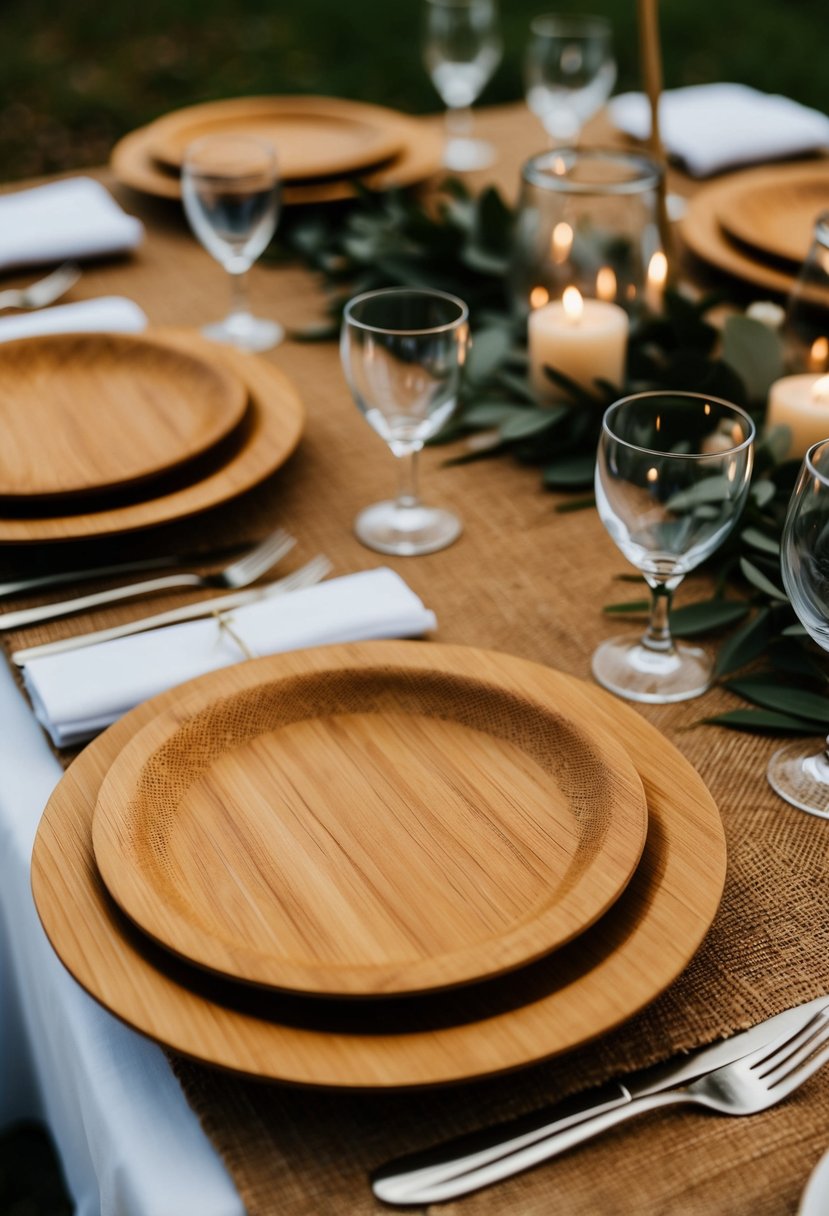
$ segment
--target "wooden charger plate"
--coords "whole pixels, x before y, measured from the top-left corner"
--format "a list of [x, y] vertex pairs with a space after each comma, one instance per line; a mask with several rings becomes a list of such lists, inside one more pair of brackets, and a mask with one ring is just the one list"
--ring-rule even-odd
[[187, 145], [197, 139], [213, 134], [254, 136], [270, 142], [276, 153], [281, 178], [291, 180], [355, 172], [389, 158], [399, 150], [401, 141], [396, 112], [383, 107], [333, 98], [310, 96], [266, 96], [227, 99], [187, 107], [164, 116], [152, 124], [150, 151], [156, 161], [177, 171], [181, 170]]
[[565, 691], [553, 700], [507, 656], [427, 648], [431, 666], [390, 666], [388, 650], [374, 664], [323, 651], [316, 661], [283, 659], [275, 676], [265, 664], [253, 673], [235, 666], [217, 672], [152, 720], [117, 757], [99, 793], [92, 838], [100, 874], [119, 906], [150, 936], [190, 962], [239, 980], [292, 991], [333, 996], [385, 996], [449, 987], [501, 974], [551, 951], [591, 925], [621, 893], [638, 863], [646, 836], [647, 809], [640, 779], [622, 747], [571, 709]]
[[763, 254], [789, 261], [798, 269], [807, 256], [813, 237], [815, 220], [821, 212], [829, 210], [829, 163], [817, 163], [809, 167], [800, 166], [757, 170], [742, 175], [744, 179], [720, 197], [717, 212], [721, 224], [728, 234]]
[[16, 516], [0, 507], [0, 543], [24, 543], [71, 540], [104, 536], [147, 528], [191, 516], [230, 500], [259, 484], [287, 460], [299, 441], [304, 421], [304, 408], [295, 387], [279, 369], [260, 358], [209, 342], [194, 332], [182, 330], [156, 330], [151, 337], [156, 347], [169, 349], [172, 355], [186, 354], [221, 371], [227, 370], [237, 376], [250, 403], [238, 429], [218, 451], [204, 474], [160, 495], [97, 510], [75, 513]]
[[[359, 187], [375, 191], [407, 187], [427, 179], [440, 169], [444, 139], [438, 125], [426, 120], [397, 115], [397, 127], [400, 138], [400, 150], [385, 163], [355, 176], [284, 183], [282, 190], [282, 200], [287, 205], [297, 205], [335, 202], [355, 197]], [[153, 124], [138, 129], [124, 137], [114, 146], [110, 160], [111, 169], [117, 181], [133, 190], [156, 197], [172, 200], [181, 200], [179, 175], [165, 170], [156, 163], [151, 152], [154, 128]]]
[[117, 334], [62, 334], [27, 338], [0, 345], [0, 410], [4, 421], [3, 442], [0, 446], [0, 499], [25, 499], [97, 493], [123, 487], [159, 476], [207, 452], [239, 425], [249, 402], [246, 387], [230, 367], [148, 337]]
[[[717, 808], [699, 775], [668, 740], [630, 707], [590, 684], [526, 661], [510, 660], [525, 670], [528, 683], [549, 698], [566, 697], [571, 709], [623, 744], [642, 778], [649, 811], [647, 839], [641, 862], [623, 895], [591, 929], [555, 953], [502, 979], [429, 997], [354, 1003], [309, 1001], [223, 982], [175, 960], [134, 929], [109, 896], [95, 866], [91, 820], [105, 773], [135, 733], [179, 701], [184, 691], [176, 688], [136, 708], [85, 749], [66, 773], [46, 807], [33, 850], [33, 890], [40, 917], [53, 946], [69, 971], [100, 1003], [135, 1029], [196, 1060], [257, 1077], [305, 1085], [368, 1089], [441, 1084], [490, 1075], [535, 1063], [593, 1039], [632, 1016], [668, 986], [692, 959], [716, 913], [725, 879], [726, 846]], [[309, 671], [340, 653], [353, 665], [387, 663], [423, 671], [460, 649], [421, 643], [377, 642], [302, 652], [255, 661], [240, 668], [255, 686], [265, 669], [275, 677], [306, 663]], [[200, 680], [184, 690], [198, 695]]]

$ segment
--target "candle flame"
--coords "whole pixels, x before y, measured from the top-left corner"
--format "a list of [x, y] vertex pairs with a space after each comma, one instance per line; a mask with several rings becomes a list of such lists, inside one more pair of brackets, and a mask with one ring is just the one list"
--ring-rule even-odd
[[819, 337], [814, 342], [811, 347], [809, 358], [810, 370], [817, 371], [825, 370], [829, 359], [829, 339], [826, 337]]
[[529, 297], [530, 308], [534, 310], [543, 306], [548, 303], [550, 298], [548, 290], [544, 286], [540, 285], [531, 289]]
[[667, 280], [668, 264], [666, 256], [661, 250], [657, 250], [652, 256], [649, 263], [647, 273], [647, 278], [648, 284], [654, 288], [659, 289], [663, 288]]
[[659, 476], [658, 469], [652, 466], [647, 472], [646, 476], [648, 481], [653, 484], [657, 481]]
[[829, 403], [829, 375], [822, 377], [816, 381], [812, 389], [812, 397], [815, 402], [820, 403]]
[[573, 243], [574, 235], [573, 227], [565, 221], [561, 221], [555, 225], [552, 233], [551, 250], [553, 261], [557, 264], [561, 264], [568, 259]]
[[579, 324], [582, 318], [584, 305], [582, 297], [578, 289], [573, 286], [568, 286], [563, 293], [562, 301], [565, 314], [567, 320], [574, 324]]
[[603, 266], [598, 270], [596, 281], [596, 292], [599, 299], [610, 302], [614, 301], [617, 293], [617, 281], [616, 276], [612, 268], [608, 266]]

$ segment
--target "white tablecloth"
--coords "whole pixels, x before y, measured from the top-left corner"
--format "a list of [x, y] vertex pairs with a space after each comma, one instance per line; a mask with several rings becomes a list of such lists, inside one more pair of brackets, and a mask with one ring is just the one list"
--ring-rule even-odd
[[30, 891], [30, 859], [39, 817], [62, 772], [4, 662], [0, 662], [0, 1130], [21, 1119], [41, 1119], [51, 1130], [79, 1216], [243, 1216], [243, 1205], [221, 1162], [185, 1100], [161, 1050], [114, 1019], [84, 993], [59, 963], [40, 926]]

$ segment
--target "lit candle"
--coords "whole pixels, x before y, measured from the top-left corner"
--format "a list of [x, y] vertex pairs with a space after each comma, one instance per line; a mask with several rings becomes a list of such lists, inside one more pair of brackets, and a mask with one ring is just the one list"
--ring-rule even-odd
[[529, 315], [528, 330], [531, 382], [541, 403], [561, 399], [562, 391], [545, 375], [544, 366], [551, 366], [587, 389], [595, 389], [594, 380], [603, 379], [621, 387], [623, 379], [629, 324], [627, 313], [613, 302], [591, 299], [583, 300], [576, 287], [567, 287], [561, 301], [555, 301], [533, 310]]
[[788, 426], [791, 437], [787, 455], [791, 458], [801, 458], [813, 443], [829, 437], [829, 376], [820, 376], [812, 374], [801, 374], [782, 378], [773, 383], [770, 388], [766, 418], [767, 431], [779, 426]]
[[646, 302], [651, 311], [655, 313], [661, 313], [663, 306], [663, 300], [668, 271], [668, 263], [664, 252], [658, 250], [652, 256], [649, 263], [646, 278]]

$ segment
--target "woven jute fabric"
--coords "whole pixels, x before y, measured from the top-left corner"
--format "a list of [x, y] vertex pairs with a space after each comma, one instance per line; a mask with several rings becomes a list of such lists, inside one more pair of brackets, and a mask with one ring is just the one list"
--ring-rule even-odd
[[[699, 770], [720, 807], [727, 838], [729, 868], [722, 906], [702, 947], [684, 974], [644, 1012], [611, 1034], [564, 1058], [508, 1077], [438, 1091], [359, 1096], [294, 1090], [235, 1078], [171, 1056], [185, 1092], [234, 1179], [251, 1216], [356, 1216], [386, 1210], [370, 1196], [367, 1172], [390, 1157], [525, 1110], [623, 1072], [732, 1033], [789, 1006], [829, 992], [829, 825], [783, 804], [766, 785], [765, 766], [778, 741], [699, 724], [701, 719], [735, 704], [728, 692], [717, 688], [696, 702], [640, 709]], [[464, 536], [445, 552], [414, 560], [389, 560], [438, 616], [437, 640], [507, 651], [588, 679], [593, 648], [618, 628], [618, 619], [602, 615], [602, 604], [631, 597], [614, 578], [628, 569], [592, 511], [556, 514], [556, 498], [540, 489], [538, 472], [502, 459], [446, 468], [439, 450], [423, 457], [423, 495], [460, 513]], [[647, 1214], [794, 1213], [807, 1175], [829, 1140], [829, 1087], [826, 1074], [815, 1077], [784, 1105], [750, 1119], [732, 1120], [685, 1112], [651, 1115], [555, 1162], [441, 1210], [469, 1214]], [[393, 458], [355, 410], [332, 347], [287, 342], [271, 356], [299, 385], [308, 409], [308, 427], [298, 453], [269, 484], [210, 515], [119, 542], [119, 555], [251, 539], [280, 524], [298, 536], [297, 563], [322, 550], [342, 573], [379, 564], [351, 535], [350, 522], [361, 507], [393, 491]], [[126, 198], [148, 223], [148, 240], [133, 262], [102, 267], [84, 278], [82, 295], [122, 292], [138, 300], [156, 324], [200, 324], [221, 310], [221, 274], [189, 237], [176, 213]], [[256, 306], [291, 323], [312, 316], [318, 303], [315, 286], [302, 270], [260, 269], [254, 276]], [[480, 127], [502, 148], [500, 180], [515, 183], [518, 163], [539, 143], [535, 120], [517, 106], [483, 116]], [[2, 555], [2, 574], [77, 561], [79, 547], [69, 546], [59, 554], [22, 550]], [[64, 621], [6, 637], [9, 648], [72, 632]], [[146, 606], [128, 605], [83, 619], [87, 628], [147, 612]], [[704, 593], [704, 583], [690, 578], [679, 602]]]

